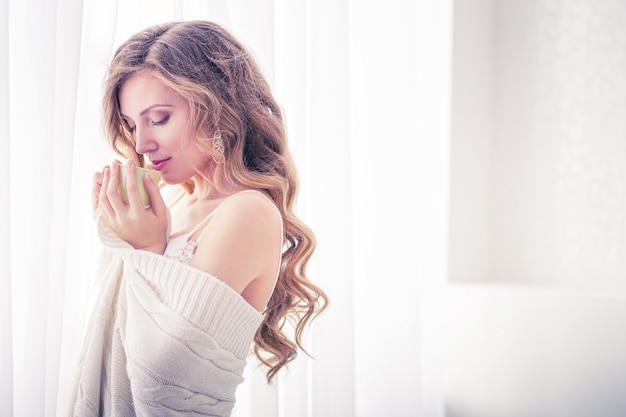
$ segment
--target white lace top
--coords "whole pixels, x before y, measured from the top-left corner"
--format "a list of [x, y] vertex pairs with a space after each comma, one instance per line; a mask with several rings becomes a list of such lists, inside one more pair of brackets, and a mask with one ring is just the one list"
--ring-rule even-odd
[[[201, 228], [206, 225], [217, 208], [216, 208], [204, 219], [189, 232], [176, 236], [170, 238], [165, 249], [163, 256], [176, 261], [189, 265], [197, 247], [197, 240], [200, 240], [203, 232], [202, 231], [195, 241], [190, 238]], [[170, 208], [180, 200], [185, 193], [181, 193], [170, 205]]]
[[197, 243], [193, 240], [190, 239], [190, 233], [186, 233], [172, 238], [169, 240], [163, 255], [168, 258], [185, 264], [189, 264], [197, 248]]

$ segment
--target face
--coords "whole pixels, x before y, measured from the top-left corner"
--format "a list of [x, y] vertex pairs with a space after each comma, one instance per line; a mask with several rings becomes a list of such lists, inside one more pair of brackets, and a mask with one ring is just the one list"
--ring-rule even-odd
[[180, 184], [193, 177], [202, 166], [206, 158], [191, 140], [188, 122], [190, 118], [190, 111], [188, 101], [172, 90], [155, 77], [147, 73], [140, 73], [129, 78], [122, 86], [119, 93], [119, 98], [121, 113], [136, 141], [136, 152], [146, 156], [151, 162], [156, 170], [160, 172], [164, 181], [169, 184]]

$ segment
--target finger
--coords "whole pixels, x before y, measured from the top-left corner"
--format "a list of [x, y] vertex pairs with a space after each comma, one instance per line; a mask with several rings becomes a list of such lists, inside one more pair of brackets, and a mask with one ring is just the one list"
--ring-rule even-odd
[[102, 183], [102, 179], [103, 175], [102, 172], [97, 172], [93, 175], [92, 184], [92, 208], [94, 212], [98, 207], [98, 202], [100, 194]]
[[127, 166], [126, 181], [126, 187], [129, 204], [130, 207], [133, 208], [139, 207], [143, 208], [143, 204], [140, 197], [138, 188], [136, 171], [135, 169], [135, 165], [133, 161], [129, 161]]
[[149, 175], [145, 175], [143, 179], [144, 187], [150, 198], [151, 205], [151, 209], [157, 217], [165, 216], [167, 211], [167, 207], [165, 203], [159, 190], [158, 186]]
[[108, 199], [107, 190], [109, 186], [110, 178], [110, 171], [111, 171], [109, 167], [105, 167], [104, 170], [101, 188], [100, 189], [100, 193], [98, 201], [99, 206], [103, 214], [110, 219], [114, 217], [115, 213]]
[[99, 206], [99, 202], [101, 190], [101, 186], [94, 186], [93, 190], [92, 191], [92, 209], [93, 211], [97, 210], [98, 206]]
[[[124, 204], [119, 194], [120, 176], [120, 165], [119, 161], [115, 161], [111, 164], [110, 173], [108, 179], [108, 183], [106, 189], [106, 193], [108, 201], [112, 209], [116, 212], [120, 212], [124, 208]], [[104, 183], [103, 186], [104, 189]]]
[[95, 172], [93, 176], [92, 181], [93, 186], [102, 186], [103, 172]]

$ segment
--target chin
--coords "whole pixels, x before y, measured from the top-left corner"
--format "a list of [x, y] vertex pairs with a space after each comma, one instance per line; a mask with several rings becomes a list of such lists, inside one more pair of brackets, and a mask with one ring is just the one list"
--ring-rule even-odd
[[167, 184], [170, 185], [183, 185], [188, 182], [192, 178], [190, 177], [173, 177], [169, 175], [163, 173], [162, 177], [162, 181]]

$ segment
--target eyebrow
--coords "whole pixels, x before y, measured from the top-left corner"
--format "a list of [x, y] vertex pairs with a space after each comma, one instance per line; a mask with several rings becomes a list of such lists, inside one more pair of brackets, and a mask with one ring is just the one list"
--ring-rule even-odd
[[[175, 106], [172, 105], [164, 104], [154, 104], [150, 106], [141, 111], [139, 115], [142, 116], [144, 115], [151, 110], [157, 107], [166, 107], [170, 108]], [[121, 116], [125, 118], [130, 118], [122, 113], [120, 113]]]

